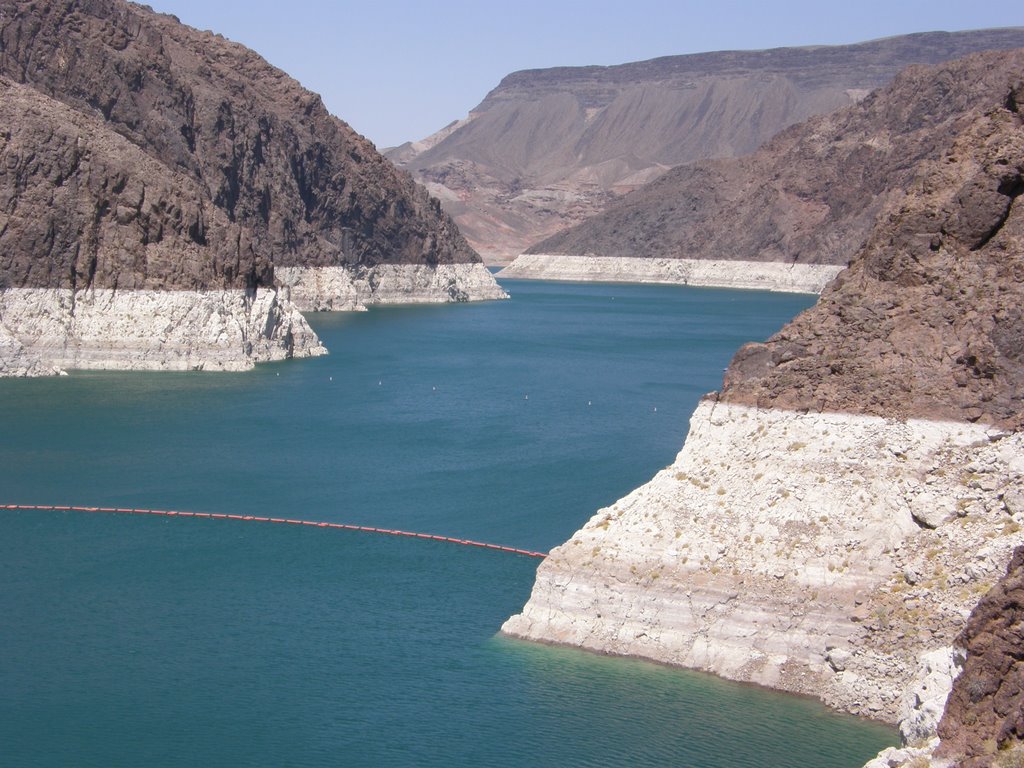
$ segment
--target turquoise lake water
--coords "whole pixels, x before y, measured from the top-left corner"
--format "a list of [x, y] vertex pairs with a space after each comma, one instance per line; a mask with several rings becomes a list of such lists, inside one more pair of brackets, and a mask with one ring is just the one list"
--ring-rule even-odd
[[[895, 740], [892, 730], [831, 713], [815, 702], [632, 660], [606, 658], [499, 638], [495, 631], [529, 596], [538, 559], [435, 542], [294, 526], [62, 512], [0, 511], [0, 766], [752, 766], [855, 767]], [[323, 358], [266, 365], [244, 374], [78, 373], [54, 380], [0, 380], [0, 503], [145, 507], [322, 520], [427, 532], [545, 551], [565, 540], [600, 507], [614, 501], [674, 460], [699, 395], [719, 387], [723, 368], [742, 342], [765, 338], [811, 302], [811, 297], [672, 287], [509, 282], [511, 301], [456, 306], [377, 309], [368, 313], [315, 315], [309, 318], [332, 354]]]

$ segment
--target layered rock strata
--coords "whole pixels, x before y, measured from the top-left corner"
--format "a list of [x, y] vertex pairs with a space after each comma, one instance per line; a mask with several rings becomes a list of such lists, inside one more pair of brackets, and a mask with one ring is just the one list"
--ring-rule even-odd
[[[69, 364], [87, 366], [239, 368], [256, 360], [324, 352], [285, 295], [276, 296], [275, 268], [348, 270], [354, 274], [402, 272], [409, 295], [443, 301], [491, 298], [502, 294], [435, 199], [378, 154], [372, 145], [326, 111], [319, 98], [245, 48], [122, 0], [61, 0], [49, 3], [0, 0], [0, 113], [5, 129], [0, 139], [0, 309], [6, 350], [18, 349], [20, 362], [0, 365], [7, 372], [34, 373]], [[141, 320], [127, 338], [81, 335], [107, 333], [132, 316]], [[91, 313], [91, 305], [125, 314], [107, 324]], [[239, 330], [214, 330], [205, 319], [212, 313]], [[174, 329], [147, 339], [143, 330]], [[34, 319], [25, 315], [33, 307], [46, 315]], [[386, 286], [384, 301], [399, 292]], [[159, 300], [146, 291], [173, 294]], [[39, 291], [35, 299], [14, 291]]]
[[834, 265], [688, 259], [573, 256], [552, 254], [524, 254], [498, 273], [500, 278], [566, 281], [648, 283], [717, 287], [799, 293], [819, 293], [844, 267]]
[[530, 602], [502, 628], [509, 634], [612, 653], [642, 656], [820, 697], [839, 709], [893, 722], [903, 719], [905, 736], [920, 741], [930, 734], [957, 666], [957, 639], [980, 598], [1002, 575], [1014, 547], [1024, 542], [1024, 313], [1024, 114], [1024, 67], [996, 105], [962, 125], [935, 160], [919, 164], [904, 193], [893, 196], [850, 265], [825, 290], [819, 302], [766, 342], [744, 346], [728, 368], [722, 392], [706, 397], [692, 417], [690, 433], [675, 463], [632, 494], [600, 512], [541, 565]]
[[721, 400], [789, 410], [843, 411], [897, 418], [910, 417], [988, 423], [1010, 431], [1024, 429], [1024, 205], [1024, 54], [1020, 54], [1016, 81], [1006, 86], [1000, 104], [978, 115], [951, 138], [938, 159], [918, 165], [914, 178], [879, 217], [853, 262], [827, 287], [817, 305], [800, 316], [764, 344], [750, 343], [739, 350], [726, 373]]
[[57, 369], [176, 370], [236, 371], [251, 369], [255, 363], [325, 354], [325, 349], [296, 308], [270, 289], [178, 291], [90, 289], [12, 289], [4, 290], [0, 308], [0, 330], [16, 340], [21, 348], [8, 350], [9, 375], [29, 375], [54, 372], [38, 369], [42, 362]]
[[903, 692], [913, 680], [921, 653], [951, 646], [978, 597], [997, 580], [1014, 544], [1024, 543], [1023, 514], [1009, 515], [999, 495], [1024, 481], [1024, 435], [959, 422], [903, 421], [851, 414], [810, 413], [719, 403], [709, 398], [695, 410], [685, 445], [676, 460], [646, 485], [598, 513], [540, 566], [528, 605], [501, 628], [508, 634], [621, 655], [633, 655], [815, 696], [840, 709], [894, 722], [900, 717]]
[[58, 365], [44, 363], [39, 356], [27, 350], [24, 345], [7, 330], [0, 321], [0, 377], [18, 377], [52, 375], [62, 373], [62, 369]]
[[[919, 163], [939, 158], [962, 130], [987, 112], [1004, 107], [1011, 85], [1024, 67], [1024, 49], [1011, 52], [980, 54], [939, 66], [910, 68], [860, 103], [787, 129], [749, 157], [695, 163], [677, 168], [577, 226], [532, 246], [526, 253], [532, 263], [539, 254], [649, 259], [691, 258], [785, 263], [847, 265], [871, 232], [875, 220], [913, 180]], [[514, 261], [508, 276], [514, 275], [518, 266]]]
[[301, 315], [271, 287], [257, 287], [272, 278], [271, 263], [244, 249], [246, 231], [207, 199], [200, 185], [184, 174], [172, 172], [136, 145], [108, 129], [100, 119], [79, 112], [32, 89], [0, 77], [0, 115], [6, 128], [0, 139], [0, 344], [2, 375], [42, 375], [70, 368], [245, 370], [259, 361], [324, 354], [324, 350]]
[[[979, 51], [1024, 47], [1024, 29], [1006, 29], [900, 36], [853, 45], [703, 53], [610, 66], [568, 67], [510, 73], [469, 115], [424, 140], [387, 151], [390, 158], [409, 169], [437, 195], [475, 247], [493, 263], [507, 263], [531, 244], [596, 214], [622, 194], [646, 184], [675, 166], [709, 158], [747, 155], [785, 127], [854, 103], [910, 64], [934, 64]], [[603, 251], [603, 255], [630, 255], [625, 251]]]
[[422, 265], [401, 265], [383, 264], [370, 267], [280, 267], [276, 271], [278, 283], [291, 301], [302, 311], [362, 311], [370, 305], [440, 303], [503, 299], [509, 296], [499, 287], [490, 271], [480, 263], [468, 264]]

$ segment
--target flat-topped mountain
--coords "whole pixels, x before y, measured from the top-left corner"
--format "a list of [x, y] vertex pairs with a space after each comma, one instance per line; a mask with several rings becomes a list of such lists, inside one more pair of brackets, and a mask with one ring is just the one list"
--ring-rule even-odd
[[[255, 359], [323, 352], [291, 302], [311, 308], [356, 308], [375, 301], [452, 301], [503, 295], [450, 219], [409, 175], [395, 170], [368, 142], [326, 111], [319, 98], [248, 49], [123, 0], [0, 0], [0, 75], [5, 93], [0, 236], [0, 333], [26, 360], [3, 366], [9, 371], [37, 370], [30, 349], [57, 367], [246, 367]], [[139, 329], [111, 320], [121, 310], [141, 319]], [[212, 339], [213, 358], [204, 358], [198, 338]], [[213, 303], [196, 312], [197, 292]], [[209, 317], [232, 318], [209, 325]], [[211, 292], [240, 292], [214, 298]], [[132, 301], [149, 303], [132, 311]]]
[[[878, 213], [911, 182], [918, 162], [937, 157], [950, 139], [981, 114], [1004, 104], [1009, 85], [1024, 65], [1024, 50], [983, 53], [932, 67], [912, 67], [860, 103], [788, 128], [748, 157], [704, 161], [676, 168], [609, 207], [605, 212], [528, 249], [536, 262], [557, 271], [558, 255], [602, 257], [594, 263], [615, 259], [663, 265], [671, 260], [774, 262], [783, 265], [846, 265], [865, 239]], [[517, 263], [510, 272], [526, 266]]]
[[977, 51], [1024, 46], [1024, 28], [969, 32], [916, 34], [852, 45], [721, 52], [668, 57], [610, 67], [568, 67], [510, 73], [468, 116], [425, 140], [389, 150], [389, 158], [414, 172], [442, 202], [475, 247], [490, 261], [507, 261], [537, 241], [599, 212], [619, 195], [642, 186], [674, 166], [708, 158], [749, 154], [785, 127], [858, 101], [908, 65], [938, 63]]

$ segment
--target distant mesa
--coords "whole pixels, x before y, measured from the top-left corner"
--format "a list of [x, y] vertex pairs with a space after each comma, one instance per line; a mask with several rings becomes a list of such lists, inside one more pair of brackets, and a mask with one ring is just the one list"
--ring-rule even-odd
[[880, 212], [902, 194], [920, 172], [920, 163], [938, 159], [957, 135], [987, 111], [1004, 106], [1013, 79], [1024, 69], [1024, 53], [1020, 51], [981, 53], [941, 65], [911, 67], [859, 103], [792, 126], [747, 157], [700, 161], [675, 168], [659, 179], [613, 203], [607, 210], [534, 246], [501, 275], [505, 277], [557, 277], [570, 275], [576, 279], [615, 279], [620, 273], [634, 274], [638, 280], [819, 292], [863, 245]]
[[357, 309], [375, 302], [464, 301], [504, 296], [451, 220], [408, 175], [397, 171], [364, 139], [326, 111], [318, 97], [244, 47], [121, 0], [46, 3], [0, 0], [0, 85], [5, 131], [0, 141], [0, 374], [33, 374], [66, 368], [243, 369], [258, 361], [321, 354], [325, 351], [297, 309]]
[[706, 159], [750, 154], [785, 127], [856, 102], [910, 64], [935, 64], [984, 50], [1024, 47], [1024, 28], [949, 33], [935, 32], [895, 37], [847, 46], [820, 46], [759, 51], [729, 51], [667, 57], [609, 67], [566, 67], [515, 72], [507, 76], [466, 118], [421, 141], [387, 151], [388, 157], [414, 174], [439, 199], [471, 243], [490, 264], [507, 264], [530, 246], [602, 211], [620, 196], [654, 180], [673, 167]]

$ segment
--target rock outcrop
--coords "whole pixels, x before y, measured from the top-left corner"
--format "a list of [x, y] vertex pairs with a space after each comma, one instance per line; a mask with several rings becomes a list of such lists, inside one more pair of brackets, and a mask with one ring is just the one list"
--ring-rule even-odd
[[910, 64], [934, 64], [978, 51], [1024, 47], [1024, 28], [900, 36], [856, 45], [718, 52], [669, 57], [608, 67], [568, 67], [510, 73], [464, 120], [457, 121], [427, 139], [390, 150], [387, 156], [410, 170], [438, 197], [477, 250], [494, 263], [507, 263], [529, 245], [601, 211], [619, 195], [634, 190], [675, 166], [709, 158], [738, 156], [750, 153], [785, 127], [854, 103]]
[[[864, 243], [877, 218], [914, 178], [919, 162], [937, 159], [960, 132], [986, 112], [1003, 106], [1011, 83], [1021, 70], [1024, 51], [979, 54], [939, 66], [910, 68], [860, 103], [787, 129], [749, 157], [695, 163], [677, 168], [608, 208], [605, 212], [531, 247], [526, 253], [551, 255], [550, 272], [558, 272], [562, 255], [641, 259], [648, 263], [673, 259], [733, 260], [845, 266]], [[535, 276], [514, 262], [504, 277]]]
[[[553, 550], [539, 569], [530, 602], [502, 630], [517, 637], [578, 646], [603, 653], [642, 657], [818, 697], [838, 709], [893, 722], [906, 716], [904, 692], [917, 674], [920, 655], [951, 646], [980, 593], [992, 585], [1014, 544], [1024, 543], [1023, 518], [1008, 515], [999, 496], [1024, 480], [1024, 437], [970, 424], [764, 409], [705, 400], [693, 415], [687, 441], [674, 463], [641, 488], [599, 512], [565, 544]], [[921, 523], [918, 514], [941, 507], [943, 522]]]
[[[900, 726], [905, 746], [886, 750], [864, 768], [952, 768], [988, 768], [993, 765], [1011, 768], [1024, 760], [1024, 591], [1024, 548], [1016, 548], [1005, 574], [980, 600], [957, 639], [952, 668], [933, 670], [940, 696], [930, 697], [919, 688], [913, 692], [912, 716]], [[937, 653], [938, 662], [942, 666], [941, 653]]]
[[[1016, 67], [1016, 78], [1005, 85], [1000, 100], [952, 135], [937, 159], [920, 164], [902, 192], [893, 195], [853, 263], [824, 291], [820, 301], [765, 344], [749, 344], [739, 350], [726, 375], [720, 400], [788, 410], [841, 411], [901, 418], [912, 417], [986, 423], [1011, 431], [1024, 428], [1024, 204], [1024, 53], [1000, 57]], [[966, 67], [997, 64], [983, 55], [965, 60]]]
[[21, 346], [9, 349], [9, 375], [37, 375], [69, 369], [240, 371], [250, 369], [254, 363], [319, 355], [326, 352], [298, 310], [274, 291], [260, 287], [252, 291], [235, 289], [186, 291], [87, 289], [13, 289], [6, 290], [0, 308], [0, 326]]
[[1017, 549], [1002, 580], [986, 594], [974, 611], [957, 642], [967, 652], [963, 670], [953, 685], [938, 732], [942, 742], [936, 753], [940, 758], [953, 759], [963, 768], [980, 768], [993, 764], [1012, 764], [1008, 758], [1014, 754], [1018, 762], [1024, 755], [1024, 549]]
[[[890, 196], [849, 268], [826, 289], [818, 303], [765, 343], [744, 346], [729, 366], [722, 391], [704, 399], [691, 419], [689, 435], [676, 461], [641, 488], [596, 515], [540, 566], [530, 602], [502, 628], [511, 635], [654, 659], [820, 697], [838, 709], [903, 724], [906, 736], [920, 741], [930, 734], [959, 662], [956, 649], [969, 614], [1001, 575], [1024, 534], [1020, 500], [1024, 481], [1024, 231], [1024, 67], [1005, 84], [999, 101], [960, 125], [933, 159], [918, 163], [905, 190]], [[998, 62], [977, 56], [966, 63], [991, 72]]]
[[364, 311], [368, 305], [411, 304], [472, 301], [507, 298], [507, 294], [498, 285], [490, 271], [476, 263], [454, 264], [382, 264], [364, 267], [279, 267], [275, 274], [284, 293], [303, 311]]
[[[256, 360], [324, 352], [288, 298], [278, 295], [274, 268], [350, 270], [358, 276], [387, 264], [424, 297], [443, 302], [504, 295], [434, 199], [377, 153], [372, 145], [326, 111], [319, 99], [248, 49], [123, 0], [0, 0], [0, 83], [4, 130], [0, 140], [0, 322], [25, 355], [42, 357], [44, 370], [54, 364], [134, 366], [128, 349], [136, 349], [141, 367], [162, 367], [159, 350], [167, 350], [166, 367], [244, 368]], [[142, 318], [130, 340], [75, 335], [132, 326], [132, 318]], [[96, 323], [87, 306], [127, 313], [111, 325]], [[32, 309], [54, 308], [45, 319], [22, 314]], [[143, 292], [177, 293], [163, 302]], [[210, 313], [226, 318], [222, 326], [208, 324]], [[4, 366], [10, 371], [40, 370], [22, 364]], [[24, 292], [40, 291], [39, 299], [27, 299]], [[208, 358], [201, 350], [213, 339]]]
[[254, 250], [242, 252], [246, 230], [212, 204], [197, 181], [171, 170], [98, 120], [31, 89], [0, 77], [0, 120], [5, 127], [0, 144], [0, 328], [8, 343], [3, 347], [4, 375], [40, 375], [68, 368], [187, 369], [245, 369], [260, 361], [321, 354], [325, 351], [304, 319], [270, 287], [273, 265]]

